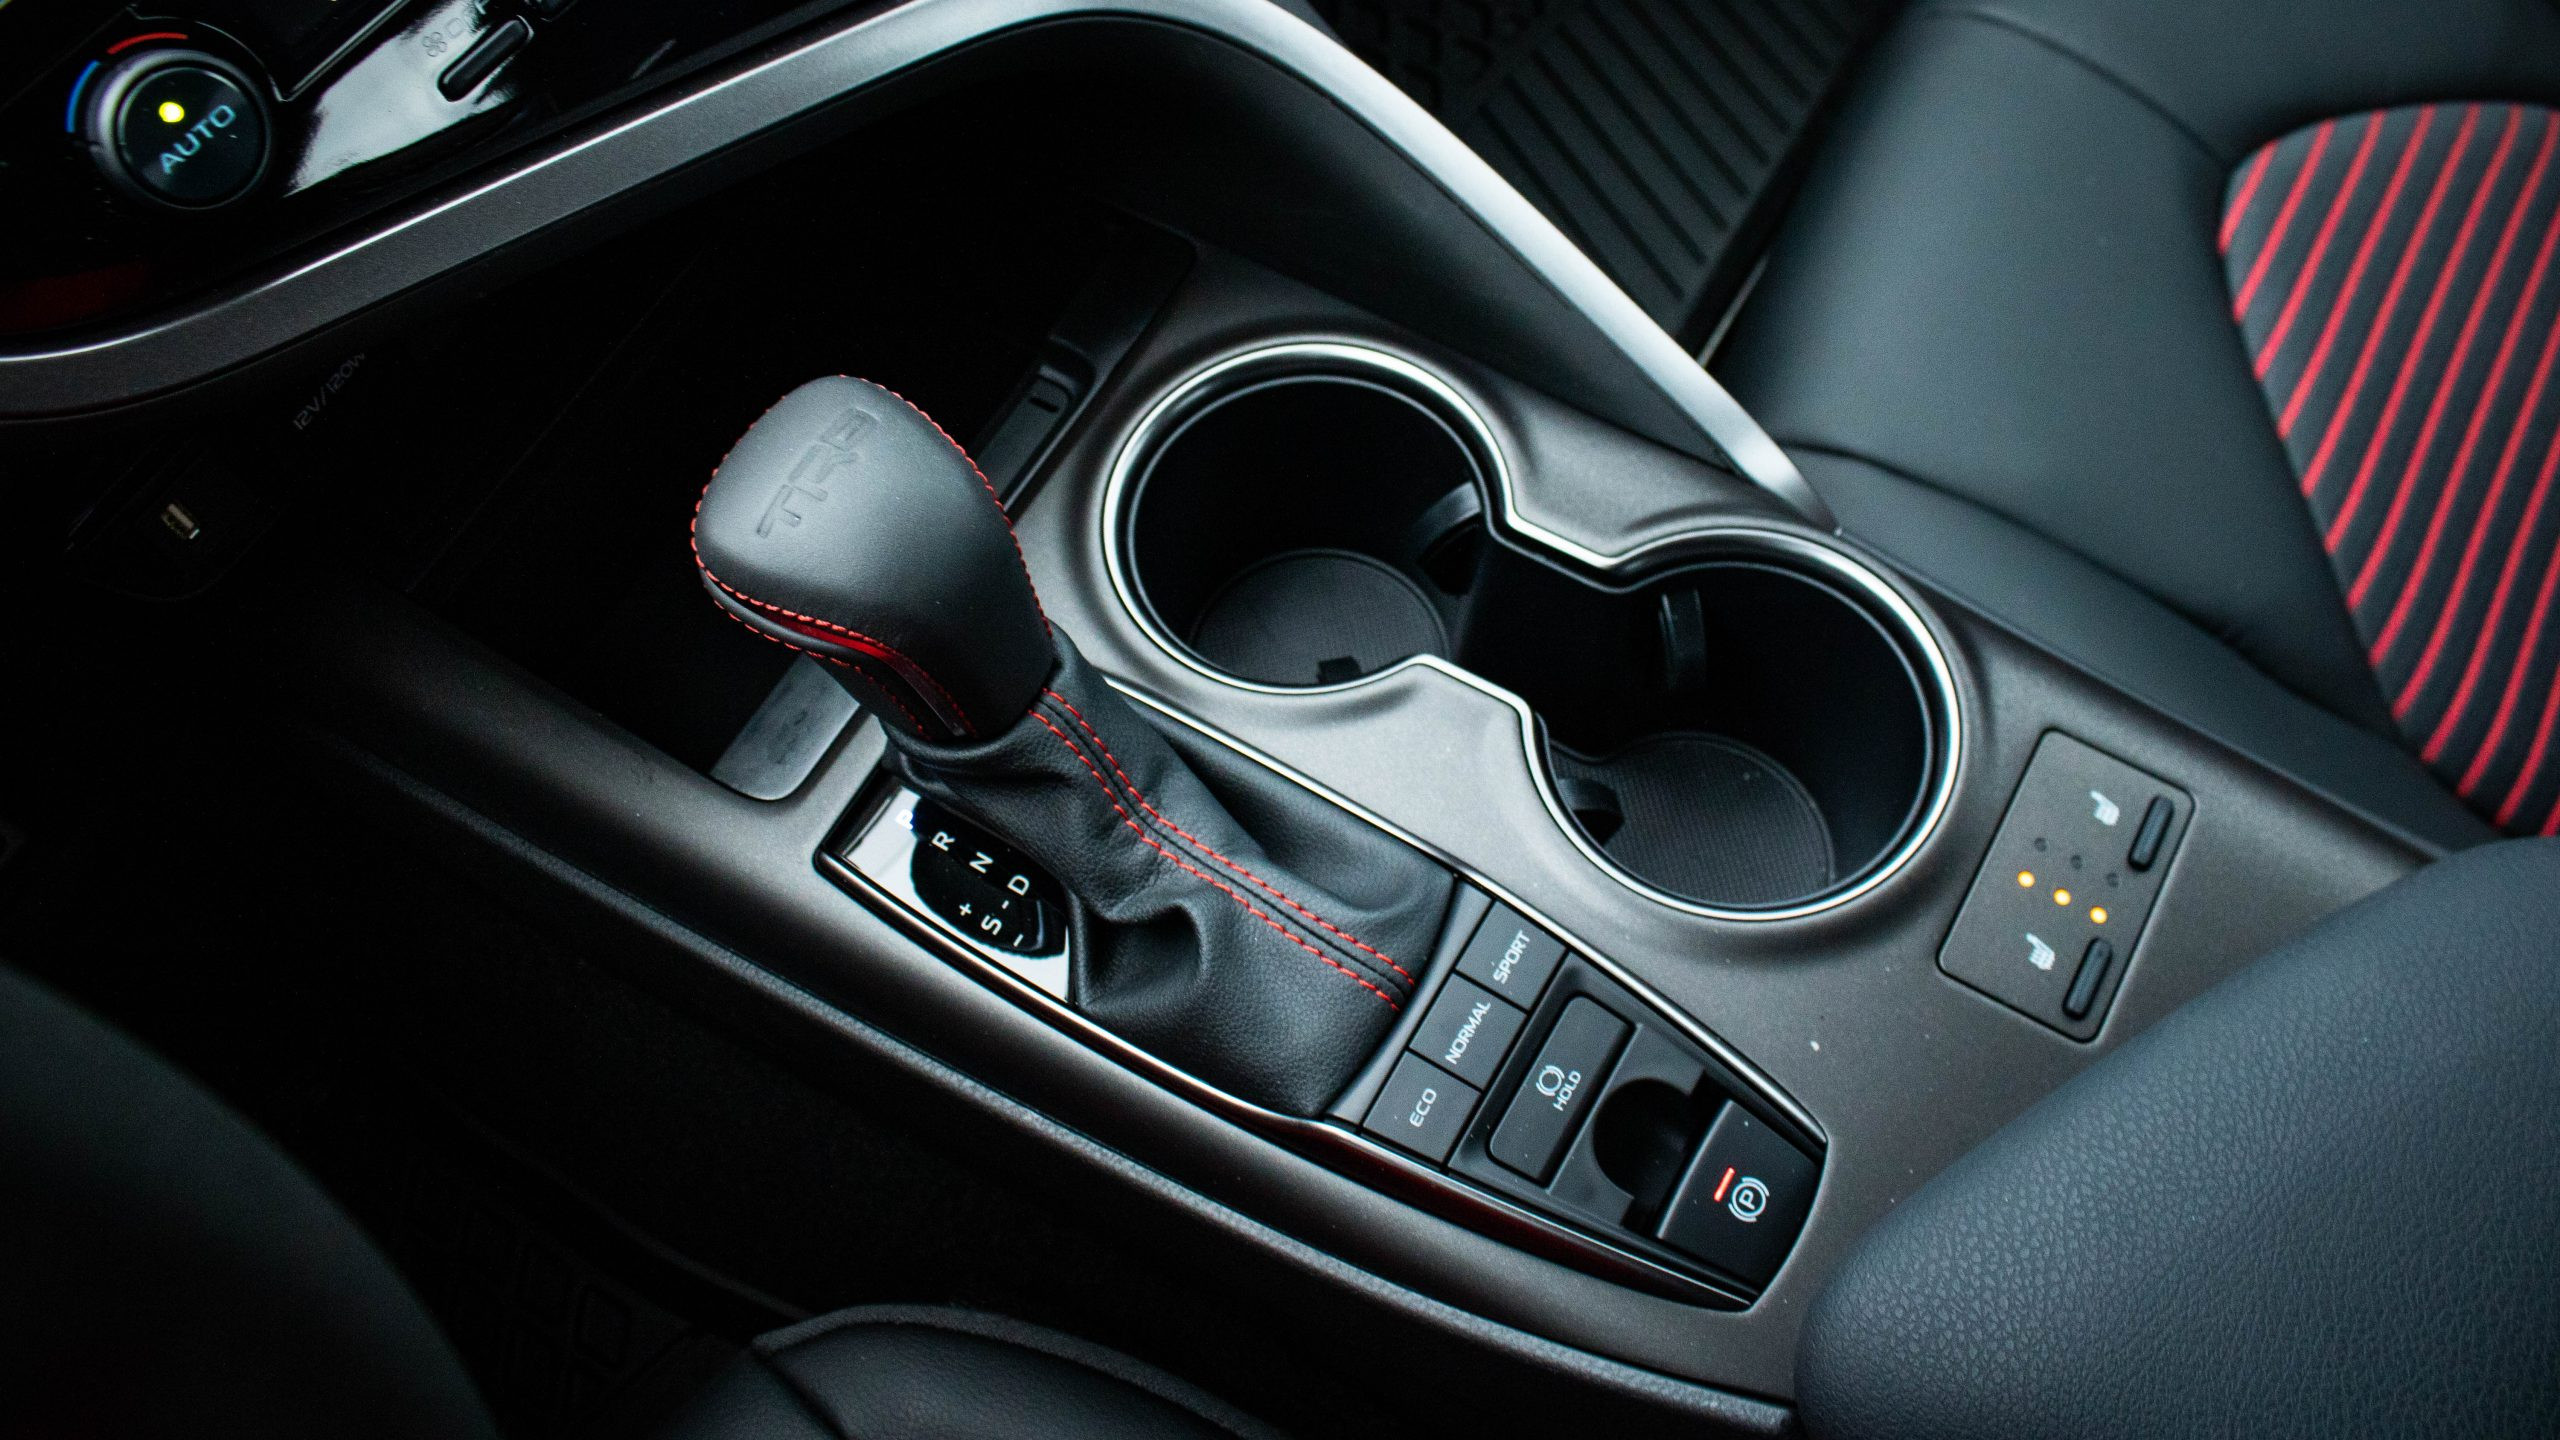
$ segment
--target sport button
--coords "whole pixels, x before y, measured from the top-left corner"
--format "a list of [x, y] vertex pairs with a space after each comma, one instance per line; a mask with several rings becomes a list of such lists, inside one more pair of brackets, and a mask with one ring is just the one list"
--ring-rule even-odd
[[1479, 925], [1457, 964], [1458, 972], [1524, 1009], [1532, 1009], [1549, 976], [1554, 972], [1563, 955], [1563, 944], [1535, 927], [1509, 907], [1497, 902]]

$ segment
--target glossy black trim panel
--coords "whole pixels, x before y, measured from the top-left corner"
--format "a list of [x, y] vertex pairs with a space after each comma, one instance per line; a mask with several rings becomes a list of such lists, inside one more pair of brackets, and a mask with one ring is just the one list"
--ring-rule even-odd
[[1278, 6], [1222, 0], [907, 0], [537, 156], [458, 194], [398, 218], [279, 276], [152, 326], [59, 349], [0, 355], [0, 418], [70, 413], [130, 402], [213, 376], [788, 120], [954, 49], [1043, 21], [1083, 16], [1128, 16], [1181, 26], [1225, 42], [1316, 88], [1411, 163], [1515, 254], [1533, 279], [1564, 299], [1742, 471], [1800, 515], [1827, 528], [1830, 513], [1779, 448], [1715, 381], [1535, 208], [1420, 107], [1323, 33]]

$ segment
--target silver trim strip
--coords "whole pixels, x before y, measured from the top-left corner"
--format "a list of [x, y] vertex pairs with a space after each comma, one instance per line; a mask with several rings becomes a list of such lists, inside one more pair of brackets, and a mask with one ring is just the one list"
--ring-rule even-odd
[[58, 349], [0, 355], [0, 416], [26, 418], [110, 407], [216, 376], [479, 256], [955, 47], [1046, 20], [1104, 15], [1158, 20], [1224, 40], [1309, 84], [1401, 153], [1511, 249], [1529, 270], [1586, 317], [1747, 476], [1819, 526], [1834, 524], [1828, 510], [1777, 445], [1727, 393], [1551, 222], [1433, 117], [1329, 37], [1277, 5], [1220, 0], [908, 0], [534, 158], [243, 290], [137, 329]]
[[[1875, 889], [1903, 869], [1933, 835], [1953, 801], [1964, 750], [1961, 708], [1952, 668], [1925, 619], [1882, 575], [1842, 549], [1791, 532], [1745, 524], [1719, 525], [1662, 537], [1621, 552], [1598, 552], [1521, 517], [1508, 458], [1484, 415], [1446, 380], [1412, 361], [1369, 346], [1330, 340], [1301, 340], [1268, 345], [1233, 354], [1192, 373], [1152, 402], [1118, 444], [1106, 479], [1099, 513], [1105, 569], [1116, 598], [1151, 643], [1190, 672], [1234, 690], [1276, 696], [1343, 693], [1415, 667], [1435, 670], [1507, 705], [1518, 716], [1522, 746], [1542, 803], [1561, 833], [1596, 868], [1633, 892], [1674, 910], [1718, 920], [1756, 922], [1798, 919], [1839, 907]], [[1126, 516], [1140, 472], [1157, 444], [1224, 388], [1265, 374], [1340, 373], [1345, 369], [1373, 371], [1420, 395], [1471, 443], [1488, 474], [1505, 531], [1604, 574], [1631, 574], [1654, 562], [1735, 549], [1774, 551], [1824, 571], [1871, 602], [1898, 627], [1922, 661], [1933, 691], [1932, 718], [1941, 746], [1932, 782], [1918, 817], [1894, 849], [1852, 885], [1797, 905], [1773, 909], [1742, 909], [1705, 904], [1666, 892], [1623, 869], [1582, 834], [1557, 795], [1535, 714], [1522, 698], [1436, 656], [1415, 656], [1359, 679], [1333, 685], [1281, 687], [1240, 679], [1204, 665], [1162, 627], [1137, 590], [1125, 550]]]

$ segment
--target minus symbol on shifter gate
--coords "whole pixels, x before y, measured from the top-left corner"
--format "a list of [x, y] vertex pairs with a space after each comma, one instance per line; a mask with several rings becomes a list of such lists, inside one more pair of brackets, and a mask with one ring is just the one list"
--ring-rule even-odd
[[1737, 1174], [1737, 1167], [1727, 1166], [1711, 1197], [1711, 1203], [1722, 1203]]

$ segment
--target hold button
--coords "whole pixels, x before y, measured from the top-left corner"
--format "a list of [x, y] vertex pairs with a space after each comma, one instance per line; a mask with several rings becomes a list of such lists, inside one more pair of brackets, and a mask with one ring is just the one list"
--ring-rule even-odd
[[1495, 1160], [1529, 1178], [1544, 1184], [1606, 1079], [1608, 1068], [1630, 1027], [1589, 997], [1575, 997], [1565, 1009], [1527, 1071], [1487, 1147]]

